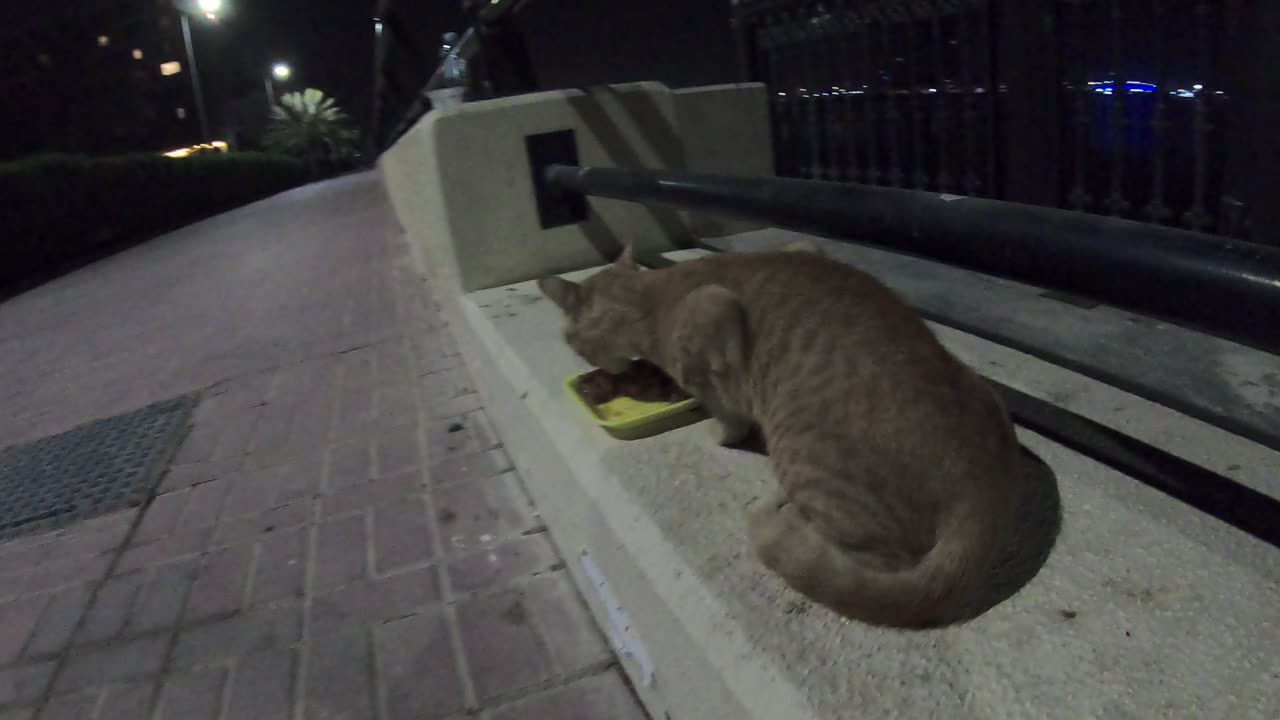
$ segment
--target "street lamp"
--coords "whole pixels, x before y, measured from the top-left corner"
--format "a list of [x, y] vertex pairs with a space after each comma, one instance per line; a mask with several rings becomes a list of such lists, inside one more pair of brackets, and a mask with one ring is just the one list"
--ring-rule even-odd
[[276, 62], [271, 68], [271, 73], [264, 78], [264, 82], [268, 103], [268, 110], [275, 105], [274, 97], [273, 77], [281, 81], [287, 80], [291, 75], [291, 69], [288, 64], [281, 62]]
[[[210, 139], [206, 110], [193, 48], [188, 11], [179, 0], [174, 0], [173, 4], [179, 13], [185, 48], [187, 54], [188, 66], [191, 72], [192, 84], [201, 131], [201, 140], [207, 143]], [[198, 0], [198, 6], [209, 20], [216, 20], [216, 14], [222, 5], [221, 0]]]

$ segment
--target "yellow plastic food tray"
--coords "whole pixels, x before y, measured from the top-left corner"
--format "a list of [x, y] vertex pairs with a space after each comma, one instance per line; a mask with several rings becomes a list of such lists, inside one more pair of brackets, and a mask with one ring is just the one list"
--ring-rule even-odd
[[569, 376], [565, 382], [566, 392], [607, 432], [618, 439], [631, 440], [652, 436], [696, 422], [705, 417], [698, 400], [692, 398], [675, 403], [659, 402], [645, 402], [626, 397], [617, 398], [602, 405], [595, 405], [578, 392], [575, 381], [586, 372]]

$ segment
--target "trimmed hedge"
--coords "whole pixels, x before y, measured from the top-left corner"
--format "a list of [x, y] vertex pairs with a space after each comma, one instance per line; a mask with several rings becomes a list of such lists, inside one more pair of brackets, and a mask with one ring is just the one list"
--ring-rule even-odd
[[32, 278], [89, 255], [107, 245], [150, 236], [299, 185], [307, 180], [305, 166], [295, 159], [262, 153], [220, 153], [178, 158], [144, 154], [92, 158], [72, 155], [42, 155], [0, 165], [0, 286]]

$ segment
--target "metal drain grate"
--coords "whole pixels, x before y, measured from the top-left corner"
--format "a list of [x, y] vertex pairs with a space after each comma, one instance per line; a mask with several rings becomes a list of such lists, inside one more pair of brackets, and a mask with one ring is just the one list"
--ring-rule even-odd
[[0, 540], [59, 528], [78, 521], [142, 503], [147, 498], [185, 435], [196, 400], [195, 396], [184, 396], [152, 404], [136, 411], [87, 423], [62, 433], [0, 450]]

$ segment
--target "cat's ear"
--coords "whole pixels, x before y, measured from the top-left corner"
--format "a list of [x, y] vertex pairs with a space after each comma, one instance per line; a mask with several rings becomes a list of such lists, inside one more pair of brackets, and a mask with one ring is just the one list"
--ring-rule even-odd
[[639, 266], [634, 259], [633, 245], [627, 244], [623, 252], [614, 263], [615, 267], [623, 270], [632, 271], [638, 270]]
[[557, 277], [553, 276], [538, 280], [537, 285], [542, 293], [551, 300], [567, 314], [572, 314], [580, 307], [582, 296], [582, 290], [579, 284]]
[[805, 238], [791, 243], [781, 248], [785, 252], [793, 252], [814, 254], [821, 256], [826, 256], [819, 245], [811, 239]]

